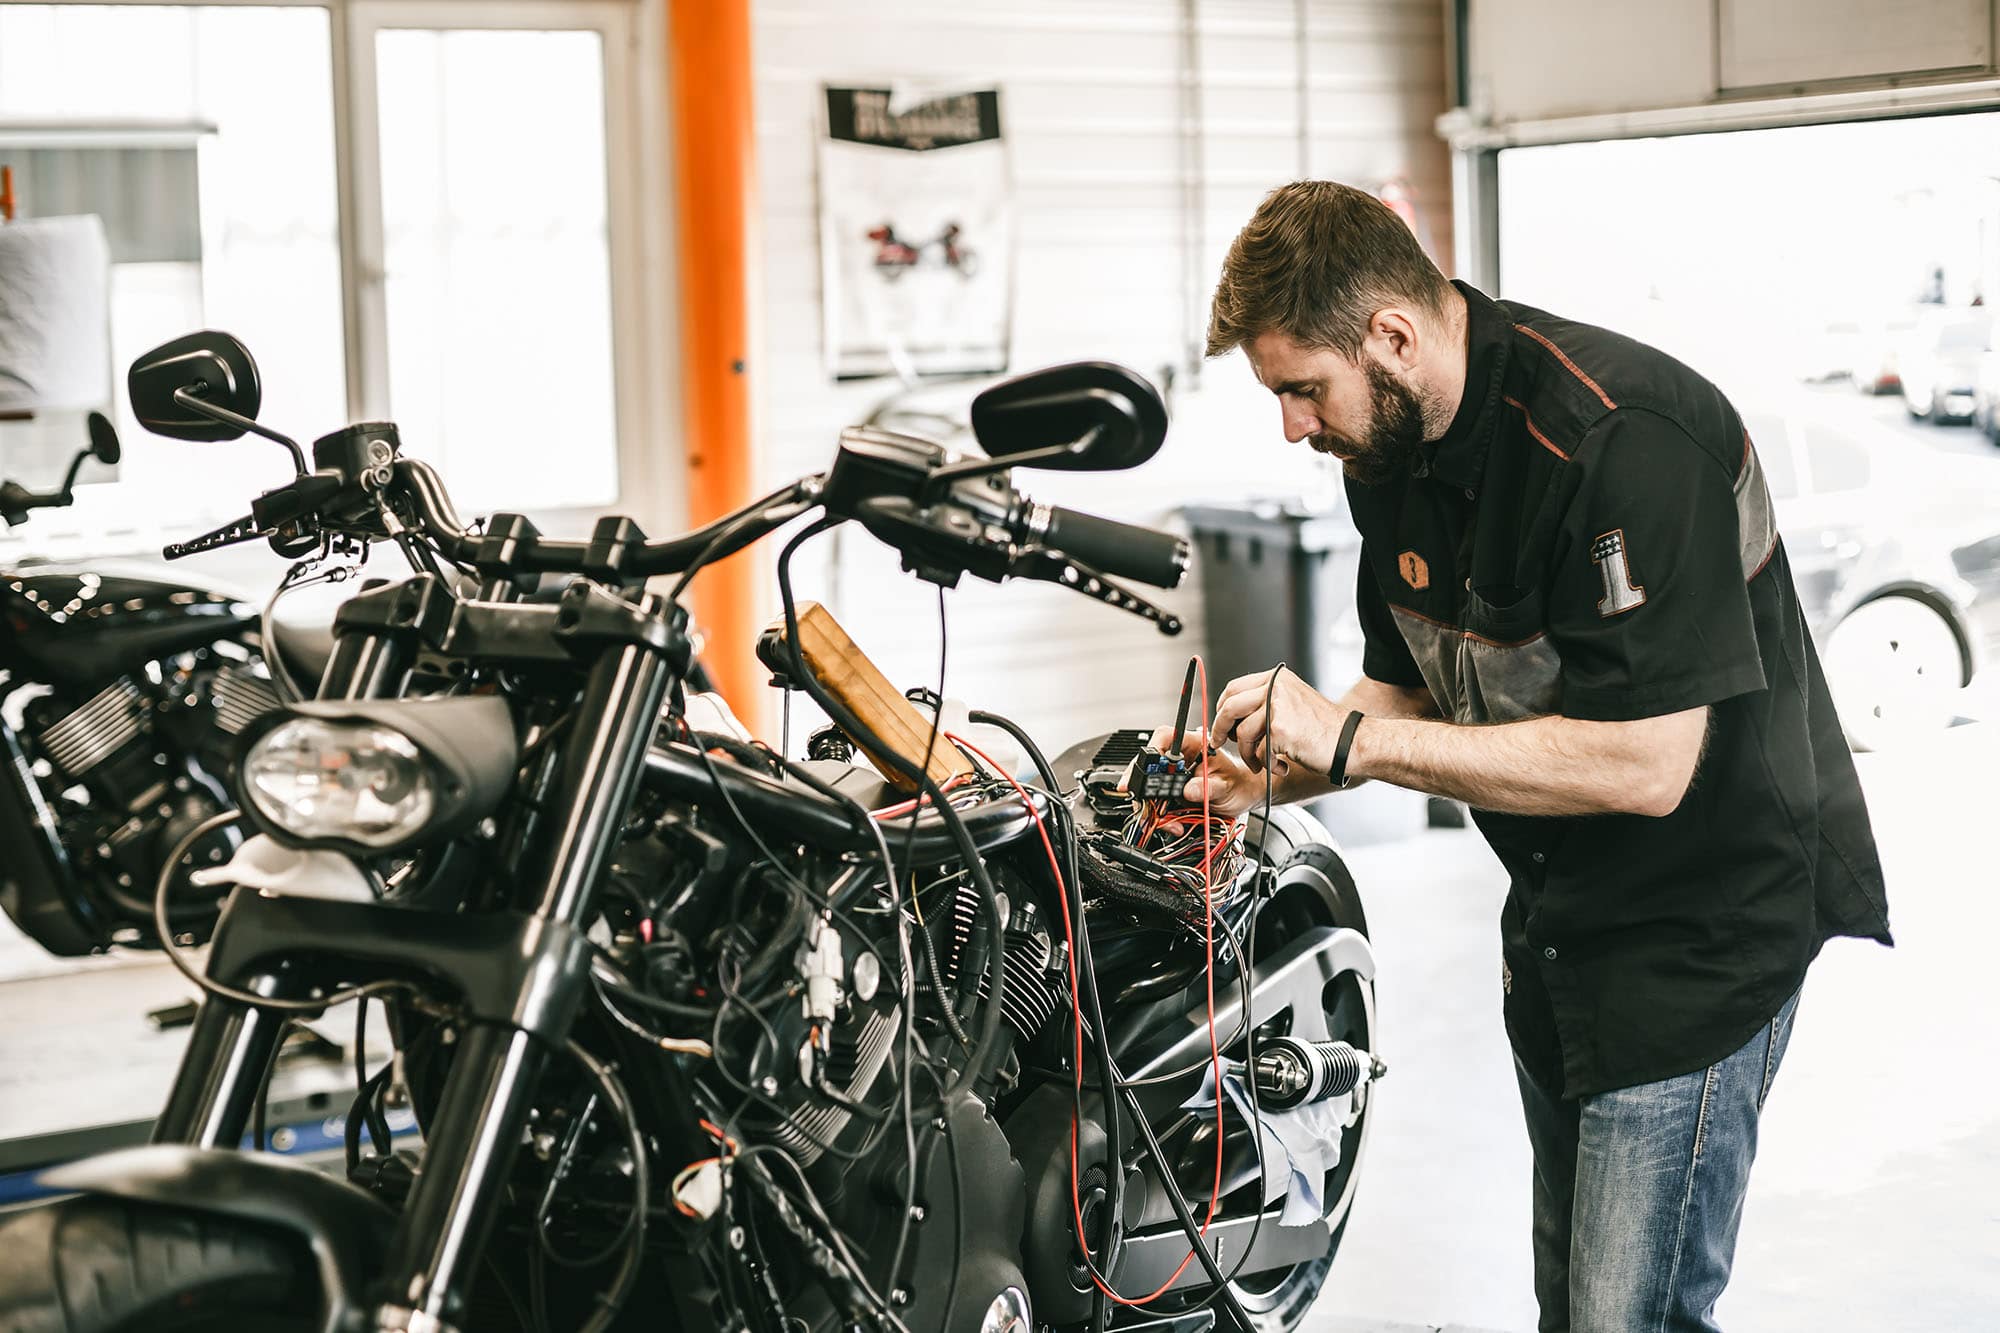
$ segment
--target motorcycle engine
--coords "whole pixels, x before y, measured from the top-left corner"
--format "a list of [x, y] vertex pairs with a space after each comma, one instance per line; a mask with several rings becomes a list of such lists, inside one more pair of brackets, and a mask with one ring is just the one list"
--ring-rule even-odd
[[[256, 717], [279, 702], [268, 683], [243, 662], [206, 659], [163, 674], [159, 685], [143, 674], [125, 675], [85, 698], [58, 691], [30, 700], [23, 713], [26, 734], [51, 770], [49, 781], [65, 842], [83, 873], [91, 877], [109, 900], [113, 915], [148, 936], [154, 883], [166, 855], [198, 824], [231, 805], [224, 785], [229, 741]], [[182, 871], [228, 859], [238, 840], [234, 829], [221, 829], [198, 841]], [[181, 880], [175, 892], [201, 895]], [[77, 787], [88, 793], [87, 801], [74, 797]]]

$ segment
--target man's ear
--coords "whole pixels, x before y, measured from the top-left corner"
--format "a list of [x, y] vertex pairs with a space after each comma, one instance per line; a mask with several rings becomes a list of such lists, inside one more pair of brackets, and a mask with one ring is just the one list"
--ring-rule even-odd
[[1370, 320], [1369, 341], [1387, 369], [1393, 373], [1407, 371], [1415, 367], [1418, 357], [1418, 324], [1409, 312], [1394, 306], [1377, 310]]

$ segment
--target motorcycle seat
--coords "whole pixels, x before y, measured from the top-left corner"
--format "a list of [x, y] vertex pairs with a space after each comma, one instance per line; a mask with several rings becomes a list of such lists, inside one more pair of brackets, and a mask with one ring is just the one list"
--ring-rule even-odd
[[316, 689], [335, 646], [331, 623], [290, 621], [278, 616], [268, 628], [269, 648], [274, 649], [302, 693], [309, 697]]

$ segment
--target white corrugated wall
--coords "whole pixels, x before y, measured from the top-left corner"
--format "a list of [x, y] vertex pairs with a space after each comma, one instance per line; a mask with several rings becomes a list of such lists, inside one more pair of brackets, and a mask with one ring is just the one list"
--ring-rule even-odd
[[[1161, 456], [1135, 473], [1095, 477], [1021, 472], [1016, 483], [1035, 495], [1129, 520], [1170, 526], [1181, 503], [1296, 493], [1327, 481], [1303, 448], [1283, 444], [1274, 403], [1237, 356], [1185, 373], [1224, 248], [1265, 190], [1301, 174], [1299, 78], [1307, 80], [1305, 172], [1371, 187], [1400, 176], [1416, 188], [1433, 254], [1451, 255], [1448, 158], [1432, 127], [1446, 100], [1443, 6], [1435, 0], [1305, 0], [1302, 62], [1299, 6], [1287, 0], [1096, 0], [1019, 0], [951, 6], [907, 0], [758, 0], [754, 28], [762, 231], [761, 358], [755, 373], [760, 478], [771, 483], [827, 465], [840, 427], [863, 416], [894, 386], [829, 382], [820, 341], [815, 149], [820, 86], [914, 79], [999, 87], [1017, 204], [1018, 247], [1013, 369], [1090, 357], [1121, 361], [1153, 377], [1178, 366], [1173, 428]], [[1044, 585], [966, 583], [950, 596], [950, 694], [1016, 716], [1053, 749], [1094, 730], [1166, 719], [1188, 654], [1202, 645], [1199, 579], [1164, 599], [1189, 620], [1189, 632], [1169, 640], [1138, 619]], [[805, 549], [797, 567], [801, 596], [822, 598], [900, 686], [936, 682], [936, 590], [896, 571], [894, 559], [857, 528]], [[1198, 66], [1200, 176], [1184, 173], [1182, 71]]]

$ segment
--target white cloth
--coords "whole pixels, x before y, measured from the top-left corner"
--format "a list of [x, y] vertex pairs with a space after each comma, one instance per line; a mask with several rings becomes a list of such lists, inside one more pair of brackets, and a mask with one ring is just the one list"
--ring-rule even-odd
[[106, 406], [111, 397], [108, 242], [99, 217], [90, 215], [24, 220], [0, 225], [0, 411], [89, 409]]
[[[1339, 1163], [1342, 1132], [1352, 1116], [1355, 1093], [1327, 1099], [1287, 1111], [1266, 1110], [1255, 1116], [1242, 1077], [1242, 1065], [1224, 1060], [1224, 1084], [1235, 1112], [1258, 1124], [1263, 1143], [1265, 1205], [1283, 1194], [1286, 1200], [1278, 1221], [1285, 1226], [1305, 1226], [1323, 1218], [1325, 1210], [1323, 1192], [1326, 1176]], [[1200, 1089], [1182, 1105], [1183, 1109], [1213, 1111], [1216, 1103], [1214, 1064], [1208, 1066]]]

